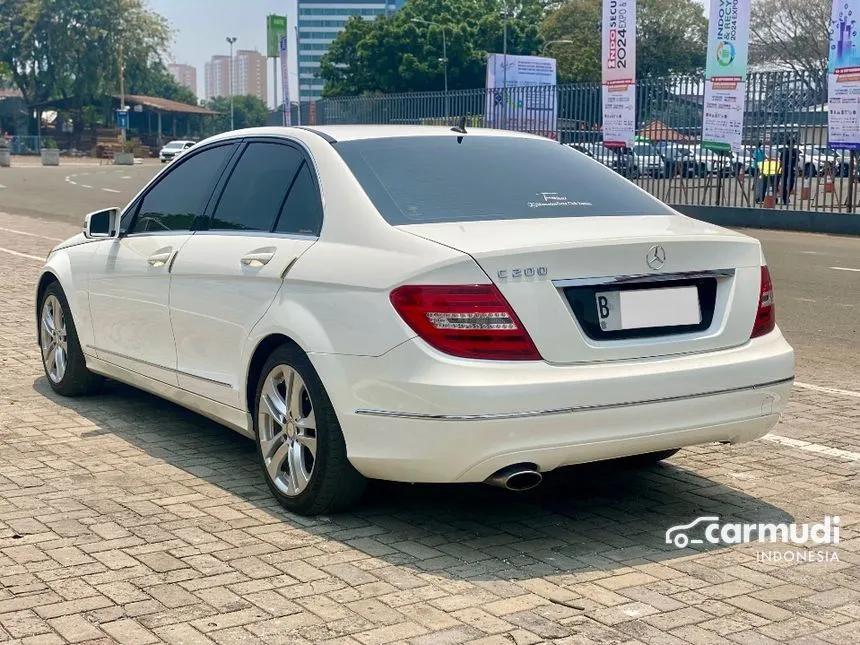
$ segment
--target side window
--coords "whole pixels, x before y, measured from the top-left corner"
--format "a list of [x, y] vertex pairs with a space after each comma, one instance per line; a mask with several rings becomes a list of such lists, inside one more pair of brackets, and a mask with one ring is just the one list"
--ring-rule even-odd
[[302, 166], [295, 180], [279, 217], [276, 228], [276, 232], [309, 235], [319, 235], [322, 226], [323, 212], [320, 194], [316, 184], [313, 179], [309, 165], [305, 162]]
[[256, 142], [249, 145], [243, 153], [225, 186], [214, 213], [209, 230], [232, 230], [271, 231], [295, 175], [303, 161], [303, 155], [295, 148], [281, 143]]
[[185, 159], [172, 169], [145, 195], [129, 233], [137, 233], [159, 231], [181, 231], [190, 230], [195, 217], [201, 215], [223, 165], [234, 148], [234, 145], [222, 145], [199, 153]]

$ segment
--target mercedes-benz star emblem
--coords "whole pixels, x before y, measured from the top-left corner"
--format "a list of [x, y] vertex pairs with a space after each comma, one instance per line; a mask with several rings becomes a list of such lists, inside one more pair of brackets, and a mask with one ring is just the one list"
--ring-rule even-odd
[[646, 262], [649, 267], [654, 270], [659, 270], [665, 265], [666, 259], [666, 253], [663, 247], [659, 245], [656, 245], [650, 248], [646, 256]]

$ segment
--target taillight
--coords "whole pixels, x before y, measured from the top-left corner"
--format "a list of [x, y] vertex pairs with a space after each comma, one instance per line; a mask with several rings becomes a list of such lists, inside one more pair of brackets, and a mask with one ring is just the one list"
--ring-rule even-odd
[[766, 334], [774, 330], [775, 326], [775, 309], [773, 289], [771, 277], [767, 266], [761, 266], [761, 273], [759, 302], [754, 325], [752, 331], [751, 338], [755, 338]]
[[513, 310], [496, 287], [490, 284], [441, 286], [432, 285], [407, 285], [396, 288], [389, 297], [395, 309], [408, 325], [426, 342], [441, 351], [456, 357], [496, 360], [541, 360], [541, 356]]

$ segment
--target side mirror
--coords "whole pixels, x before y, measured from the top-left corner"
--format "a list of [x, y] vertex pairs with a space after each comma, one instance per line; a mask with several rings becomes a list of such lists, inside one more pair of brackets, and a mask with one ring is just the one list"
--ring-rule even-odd
[[85, 237], [89, 239], [112, 238], [117, 236], [119, 229], [120, 209], [115, 207], [109, 209], [93, 212], [86, 216], [84, 231]]

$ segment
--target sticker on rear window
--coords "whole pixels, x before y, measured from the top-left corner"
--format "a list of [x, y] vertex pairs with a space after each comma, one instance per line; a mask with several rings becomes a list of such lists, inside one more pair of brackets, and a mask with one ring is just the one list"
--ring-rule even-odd
[[527, 203], [530, 208], [550, 207], [556, 206], [592, 206], [592, 202], [586, 202], [569, 200], [566, 196], [561, 195], [556, 192], [544, 192], [536, 194], [543, 199], [540, 201], [533, 201]]

